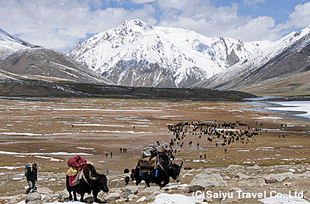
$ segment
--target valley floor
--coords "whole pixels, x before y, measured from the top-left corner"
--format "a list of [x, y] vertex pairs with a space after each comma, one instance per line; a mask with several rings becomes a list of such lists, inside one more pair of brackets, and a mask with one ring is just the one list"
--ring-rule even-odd
[[[67, 160], [75, 155], [79, 155], [94, 163], [98, 172], [105, 173], [107, 167], [109, 171], [109, 177], [108, 184], [110, 189], [124, 187], [124, 182], [121, 178], [125, 168], [131, 169], [135, 167], [138, 160], [141, 156], [140, 150], [144, 147], [157, 142], [168, 142], [176, 136], [168, 130], [167, 126], [181, 122], [189, 122], [226, 123], [239, 121], [259, 130], [259, 134], [254, 139], [242, 144], [239, 140], [226, 146], [227, 150], [225, 154], [225, 147], [220, 145], [216, 146], [215, 140], [209, 141], [206, 136], [188, 132], [182, 146], [175, 144], [174, 148], [177, 152], [174, 157], [184, 159], [184, 167], [192, 170], [182, 170], [183, 175], [189, 174], [196, 175], [204, 171], [218, 171], [231, 165], [238, 165], [246, 169], [255, 165], [265, 169], [267, 174], [289, 171], [293, 173], [304, 173], [309, 171], [310, 153], [310, 122], [284, 119], [269, 112], [257, 112], [250, 109], [250, 105], [242, 103], [220, 102], [176, 102], [161, 100], [106, 99], [85, 99], [65, 98], [67, 99], [9, 100], [0, 100], [0, 152], [1, 156], [0, 167], [0, 196], [13, 196], [23, 194], [27, 185], [23, 175], [25, 163], [34, 162], [38, 163], [39, 172], [38, 187], [47, 187], [54, 192], [65, 190], [65, 173], [68, 169]], [[298, 177], [299, 180], [289, 180], [289, 188], [305, 192], [305, 196], [309, 199], [309, 178]], [[230, 191], [233, 187], [244, 188], [236, 185], [228, 170], [224, 170], [231, 179], [225, 189]], [[188, 184], [192, 181], [193, 176], [185, 176], [181, 179], [181, 183]], [[275, 184], [274, 188], [283, 188], [284, 182]], [[250, 170], [241, 170], [245, 176]], [[286, 165], [285, 170], [277, 167]], [[119, 151], [124, 147], [127, 151]], [[217, 191], [224, 189], [212, 189]]]

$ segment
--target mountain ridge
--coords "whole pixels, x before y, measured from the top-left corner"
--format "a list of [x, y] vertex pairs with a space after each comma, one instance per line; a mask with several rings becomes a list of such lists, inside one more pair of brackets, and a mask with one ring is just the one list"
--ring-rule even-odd
[[[225, 90], [246, 90], [260, 95], [274, 93], [280, 90], [275, 86], [278, 86], [280, 81], [286, 82], [292, 86], [286, 86], [282, 83], [283, 90], [278, 93], [297, 94], [309, 94], [309, 92], [305, 89], [297, 91], [297, 88], [306, 84], [310, 84], [310, 81], [305, 80], [308, 73], [306, 73], [309, 69], [310, 63], [309, 58], [310, 54], [309, 50], [310, 46], [310, 26], [298, 32], [292, 33], [278, 41], [275, 46], [279, 47], [268, 53], [268, 55], [264, 58], [258, 58], [254, 64], [255, 60], [243, 63], [238, 63], [225, 72], [220, 73], [205, 81], [201, 81], [195, 85], [196, 87], [213, 88]], [[295, 76], [300, 79], [303, 78], [303, 84], [297, 85], [298, 81], [294, 81]], [[284, 44], [287, 46], [285, 47], [278, 46], [283, 42], [291, 42]], [[274, 91], [270, 90], [274, 87]], [[262, 89], [266, 86], [265, 90]], [[261, 91], [254, 90], [256, 89]]]
[[20, 78], [24, 78], [32, 80], [45, 80], [53, 82], [61, 81], [72, 82], [85, 82], [102, 83], [109, 84], [110, 82], [104, 78], [98, 75], [85, 67], [84, 67], [65, 55], [57, 51], [47, 49], [40, 47], [25, 49], [21, 49], [11, 54], [4, 59], [0, 60], [0, 64], [1, 70], [5, 71], [8, 73], [20, 75], [19, 79]]
[[[126, 21], [121, 25], [107, 31], [96, 34], [84, 42], [79, 44], [67, 54], [71, 57], [82, 63], [87, 64], [89, 68], [111, 80], [115, 85], [143, 86], [145, 85], [159, 87], [165, 86], [174, 87], [190, 87], [194, 84], [210, 77], [217, 73], [224, 71], [228, 67], [237, 62], [246, 59], [250, 52], [248, 50], [259, 53], [266, 46], [270, 46], [270, 42], [265, 41], [257, 42], [245, 43], [239, 40], [221, 37], [215, 38], [208, 38], [192, 31], [185, 30], [178, 28], [167, 28], [149, 25], [137, 19], [136, 20]], [[152, 77], [150, 73], [154, 69], [157, 74]], [[137, 79], [135, 76], [144, 76]], [[164, 75], [164, 79], [159, 77]]]
[[[218, 37], [208, 38], [195, 32], [177, 28], [167, 28], [149, 25], [137, 19], [129, 21], [124, 21], [121, 25], [104, 32], [99, 33], [91, 37], [84, 42], [79, 42], [76, 47], [66, 54], [30, 44], [28, 48], [21, 40], [1, 30], [0, 35], [0, 81], [39, 80], [58, 83], [88, 83], [112, 85], [130, 87], [187, 88], [196, 88], [243, 91], [260, 95], [274, 95], [295, 94], [302, 95], [309, 94], [310, 49], [310, 26], [297, 32], [293, 32], [275, 42], [268, 41], [244, 42], [230, 38]], [[280, 84], [283, 90], [279, 89]]]
[[[50, 98], [67, 97], [95, 97], [133, 99], [152, 99], [175, 100], [185, 101], [192, 100], [212, 101], [216, 100], [227, 101], [239, 101], [246, 97], [254, 97], [254, 95], [236, 91], [223, 91], [209, 90], [197, 88], [188, 88], [184, 89], [180, 88], [164, 88], [142, 87], [115, 86], [108, 80], [100, 76], [96, 73], [65, 55], [57, 51], [36, 46], [32, 47], [27, 47], [22, 45], [13, 50], [0, 60], [0, 97], [7, 97], [25, 98], [29, 97], [42, 98], [48, 97]], [[9, 42], [11, 46], [18, 42]], [[0, 42], [7, 42], [2, 39]], [[5, 38], [11, 38], [10, 36]]]

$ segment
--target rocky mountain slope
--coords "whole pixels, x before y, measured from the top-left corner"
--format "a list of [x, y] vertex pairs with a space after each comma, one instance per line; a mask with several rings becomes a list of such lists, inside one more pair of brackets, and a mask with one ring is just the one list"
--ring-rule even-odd
[[85, 64], [91, 69], [110, 80], [116, 85], [139, 86], [166, 87], [190, 87], [197, 82], [208, 79], [215, 74], [224, 71], [229, 67], [240, 61], [246, 61], [250, 54], [262, 55], [265, 48], [273, 44], [266, 41], [245, 43], [239, 40], [224, 37], [208, 38], [192, 31], [174, 28], [167, 28], [149, 25], [139, 20], [131, 20], [120, 25], [110, 30], [94, 35], [83, 43], [79, 43], [75, 48], [67, 54], [78, 61]]
[[308, 52], [310, 41], [310, 26], [298, 32], [294, 32], [275, 42], [264, 41], [258, 42], [244, 42], [234, 39], [221, 37], [215, 38], [208, 38], [191, 31], [173, 28], [166, 28], [149, 25], [139, 20], [132, 20], [110, 30], [98, 34], [79, 44], [67, 54], [78, 61], [85, 64], [91, 69], [112, 81], [112, 84], [132, 86], [175, 87], [196, 87], [226, 90], [241, 90], [256, 94], [282, 95], [287, 93], [291, 95], [309, 94], [309, 85], [308, 74], [309, 67]]
[[275, 95], [284, 93], [290, 95], [304, 95], [309, 94], [310, 80], [309, 76], [310, 72], [310, 26], [298, 32], [294, 32], [275, 43], [274, 47], [270, 47], [265, 57], [252, 56], [246, 61], [238, 63], [231, 67], [225, 72], [220, 73], [207, 80], [197, 83], [195, 86], [207, 88], [213, 88], [225, 90], [233, 89], [234, 90], [242, 90], [261, 95]]
[[62, 53], [56, 51], [33, 45], [20, 39], [15, 37], [0, 29], [0, 67], [1, 71], [0, 76], [0, 81], [17, 80], [39, 80], [51, 82], [91, 83], [110, 84], [110, 82], [104, 78], [83, 66]]
[[74, 82], [81, 82], [96, 83], [109, 84], [109, 81], [88, 69], [79, 64], [65, 55], [59, 52], [53, 50], [42, 48], [32, 48], [28, 49], [22, 49], [11, 54], [4, 59], [0, 61], [0, 66], [2, 70], [10, 73], [17, 74], [21, 75], [30, 79], [61, 82], [59, 81]]

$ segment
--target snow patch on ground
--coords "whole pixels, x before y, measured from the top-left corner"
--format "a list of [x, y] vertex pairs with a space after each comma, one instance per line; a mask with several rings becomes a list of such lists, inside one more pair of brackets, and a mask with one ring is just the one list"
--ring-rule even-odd
[[263, 199], [257, 200], [264, 203], [265, 204], [294, 204], [292, 203], [299, 204], [308, 204], [310, 203], [305, 200], [304, 199], [293, 196], [291, 196], [287, 194], [283, 194], [282, 197], [276, 196], [272, 197], [268, 197]]
[[202, 198], [196, 198], [193, 196], [187, 196], [180, 194], [174, 194], [162, 193], [157, 195], [155, 200], [149, 204], [164, 204], [162, 203], [169, 204], [189, 204], [198, 203], [202, 202]]

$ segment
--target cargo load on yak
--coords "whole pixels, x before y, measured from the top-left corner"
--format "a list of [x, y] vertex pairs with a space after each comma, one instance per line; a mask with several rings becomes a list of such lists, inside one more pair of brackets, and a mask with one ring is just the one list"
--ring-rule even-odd
[[170, 160], [170, 158], [172, 155], [172, 151], [171, 147], [167, 144], [158, 144], [156, 145], [150, 145], [146, 147], [141, 150], [141, 158], [138, 162], [138, 166], [140, 170], [140, 176], [143, 177], [152, 176], [157, 177], [158, 170], [159, 160], [159, 155], [164, 156], [165, 159], [166, 157], [166, 160]]
[[[158, 186], [163, 187], [167, 185], [170, 181], [170, 177], [174, 179], [174, 180], [178, 182], [180, 177], [179, 177], [183, 164], [183, 160], [174, 159], [172, 153], [172, 149], [169, 145], [165, 144], [160, 144], [157, 141], [157, 145], [150, 145], [142, 149], [141, 153], [143, 157], [138, 161], [137, 165], [132, 174], [136, 181], [136, 186], [144, 180], [147, 186], [150, 187], [150, 183], [156, 183]], [[180, 161], [180, 164], [177, 164], [176, 161]]]
[[167, 143], [161, 144], [157, 143], [156, 145], [150, 145], [146, 147], [141, 150], [141, 156], [142, 158], [149, 157], [153, 157], [157, 155], [157, 154], [161, 152], [162, 153], [166, 153], [170, 158], [172, 155], [172, 148]]
[[79, 182], [82, 177], [82, 172], [84, 165], [88, 163], [93, 165], [94, 164], [90, 162], [78, 155], [74, 157], [70, 157], [72, 158], [68, 159], [67, 164], [69, 168], [67, 172], [66, 173], [69, 177], [69, 184], [70, 186], [74, 186], [78, 184], [79, 184]]

